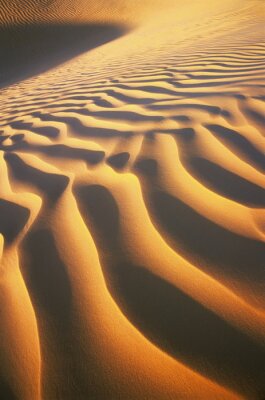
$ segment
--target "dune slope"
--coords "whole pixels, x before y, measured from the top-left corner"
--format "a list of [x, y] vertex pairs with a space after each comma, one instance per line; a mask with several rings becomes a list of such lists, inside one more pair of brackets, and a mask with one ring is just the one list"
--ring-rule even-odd
[[265, 395], [265, 178], [265, 93], [264, 38], [265, 4], [258, 0], [165, 1], [83, 0], [26, 1], [24, 8], [16, 1], [0, 1], [0, 46], [6, 56], [2, 64], [1, 74], [0, 157], [0, 397], [6, 400], [119, 400], [234, 399], [263, 400]]

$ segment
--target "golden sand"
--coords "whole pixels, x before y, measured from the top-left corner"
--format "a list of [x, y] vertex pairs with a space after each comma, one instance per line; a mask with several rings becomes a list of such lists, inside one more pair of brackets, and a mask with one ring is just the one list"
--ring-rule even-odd
[[34, 1], [0, 1], [0, 43], [4, 55], [0, 73], [0, 260], [0, 400], [199, 400], [232, 399], [263, 400], [265, 395], [265, 178], [264, 34], [265, 2], [257, 0], [175, 0], [113, 0], [71, 0]]

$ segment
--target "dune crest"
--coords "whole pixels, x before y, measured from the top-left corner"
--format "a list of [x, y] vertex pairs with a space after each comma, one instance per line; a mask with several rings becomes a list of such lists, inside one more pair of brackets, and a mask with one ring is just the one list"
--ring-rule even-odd
[[[7, 54], [1, 70], [0, 171], [0, 398], [7, 400], [83, 400], [88, 399], [109, 400], [243, 399], [263, 400], [265, 393], [265, 178], [264, 32], [265, 4], [260, 0], [150, 1], [27, 0], [24, 7], [17, 0], [0, 2], [0, 31], [5, 34], [0, 41]], [[9, 42], [13, 47], [8, 56]]]

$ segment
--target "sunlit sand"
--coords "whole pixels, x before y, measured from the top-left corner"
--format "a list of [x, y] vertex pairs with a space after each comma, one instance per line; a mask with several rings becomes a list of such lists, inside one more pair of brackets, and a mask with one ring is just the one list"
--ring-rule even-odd
[[10, 1], [0, 2], [0, 102], [0, 400], [225, 400], [232, 399], [263, 400], [265, 396], [265, 139], [264, 41], [265, 3], [259, 0], [132, 0], [97, 0]]

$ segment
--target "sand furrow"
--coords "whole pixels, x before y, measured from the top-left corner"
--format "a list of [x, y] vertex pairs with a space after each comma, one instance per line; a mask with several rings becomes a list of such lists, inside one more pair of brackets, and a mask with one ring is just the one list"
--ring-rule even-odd
[[0, 5], [0, 47], [3, 60], [0, 69], [0, 283], [0, 398], [4, 400], [123, 400], [230, 399], [263, 400], [265, 393], [265, 268], [265, 104], [264, 27], [265, 5], [259, 0], [190, 1], [174, 0], [115, 1], [99, 0], [27, 0], [23, 2], [1, 0]]

